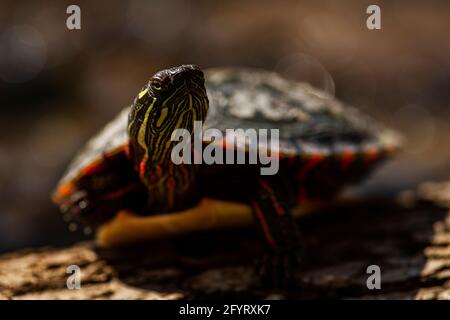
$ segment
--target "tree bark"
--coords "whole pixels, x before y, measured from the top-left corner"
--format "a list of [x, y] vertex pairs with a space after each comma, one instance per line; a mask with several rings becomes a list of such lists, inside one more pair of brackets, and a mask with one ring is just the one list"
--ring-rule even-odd
[[[258, 236], [253, 229], [227, 230], [198, 234], [175, 239], [149, 243], [133, 247], [114, 249], [98, 248], [93, 241], [80, 243], [66, 248], [47, 248], [23, 250], [0, 256], [0, 299], [169, 299], [192, 298], [287, 298], [300, 299], [304, 298], [375, 299], [450, 299], [450, 218], [448, 211], [450, 204], [450, 183], [425, 183], [416, 190], [402, 193], [397, 201], [376, 200], [360, 202], [345, 202], [303, 218], [299, 221], [306, 249], [306, 261], [297, 272], [295, 285], [288, 290], [272, 290], [261, 287], [253, 271], [253, 257], [262, 252]], [[81, 290], [68, 290], [66, 283], [69, 276], [66, 272], [68, 265], [78, 265], [81, 271]], [[367, 282], [371, 274], [366, 272], [369, 265], [378, 265], [381, 271], [381, 289], [368, 289]]]

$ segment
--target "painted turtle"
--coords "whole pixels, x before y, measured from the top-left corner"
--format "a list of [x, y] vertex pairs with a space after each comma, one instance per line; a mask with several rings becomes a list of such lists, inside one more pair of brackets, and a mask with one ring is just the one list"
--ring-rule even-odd
[[[256, 69], [230, 68], [208, 70], [206, 74], [206, 89], [203, 72], [196, 65], [184, 65], [157, 72], [138, 94], [132, 105], [124, 110], [84, 147], [57, 186], [53, 199], [60, 207], [71, 229], [75, 229], [74, 221], [80, 222], [87, 230], [96, 229], [98, 241], [106, 245], [114, 245], [220, 227], [231, 227], [248, 224], [254, 219], [262, 232], [268, 249], [261, 271], [264, 279], [278, 282], [288, 278], [293, 265], [298, 261], [301, 242], [294, 216], [315, 199], [319, 201], [332, 197], [344, 186], [358, 181], [368, 174], [375, 165], [398, 149], [400, 142], [397, 133], [383, 127], [351, 107], [345, 106], [327, 94], [306, 84], [288, 80], [275, 73]], [[279, 145], [269, 151], [279, 159], [279, 171], [272, 175], [260, 175], [261, 164], [174, 164], [171, 152], [178, 143], [171, 138], [175, 129], [185, 129], [192, 134], [196, 121], [204, 122], [203, 129], [213, 128], [223, 136], [203, 140], [203, 147], [212, 146], [248, 154], [256, 146], [243, 139], [244, 143], [234, 145], [227, 142], [228, 129], [244, 129], [234, 135], [245, 134], [247, 129], [279, 129]]]

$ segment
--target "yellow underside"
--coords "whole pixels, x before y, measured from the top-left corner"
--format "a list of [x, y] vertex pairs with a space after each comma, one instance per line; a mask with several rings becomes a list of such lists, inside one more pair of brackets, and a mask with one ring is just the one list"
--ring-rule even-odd
[[[97, 231], [97, 240], [100, 245], [107, 246], [118, 246], [130, 243], [176, 236], [193, 232], [227, 228], [247, 226], [253, 223], [252, 211], [250, 206], [246, 204], [205, 198], [195, 207], [175, 213], [154, 215], [150, 216], [138, 216], [128, 211], [122, 211], [118, 213], [114, 219], [103, 225]], [[320, 205], [319, 203], [307, 202], [294, 209], [293, 212], [296, 217], [304, 215]]]

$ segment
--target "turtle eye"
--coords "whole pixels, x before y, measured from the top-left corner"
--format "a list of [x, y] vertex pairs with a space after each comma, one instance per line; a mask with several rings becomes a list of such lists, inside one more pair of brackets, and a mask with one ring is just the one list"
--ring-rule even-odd
[[164, 86], [163, 81], [158, 78], [153, 78], [155, 79], [151, 79], [150, 84], [153, 90], [158, 91], [160, 91], [164, 89]]

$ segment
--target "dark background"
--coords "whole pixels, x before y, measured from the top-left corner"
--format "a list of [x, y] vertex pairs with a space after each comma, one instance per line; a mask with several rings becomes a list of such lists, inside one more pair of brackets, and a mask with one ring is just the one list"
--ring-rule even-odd
[[[0, 1], [0, 251], [33, 246], [66, 244], [82, 237], [68, 232], [57, 210], [49, 200], [49, 195], [75, 151], [122, 108], [130, 103], [152, 73], [159, 69], [184, 63], [195, 63], [204, 68], [214, 66], [255, 66], [277, 71], [291, 78], [308, 81], [350, 104], [354, 105], [402, 132], [407, 139], [405, 151], [365, 183], [366, 192], [386, 192], [414, 186], [420, 181], [449, 179], [450, 173], [449, 125], [450, 81], [450, 1], [265, 1], [140, 1]], [[369, 4], [381, 5], [382, 30], [372, 32], [366, 28], [366, 9]], [[81, 8], [82, 30], [70, 32], [66, 27], [66, 9], [69, 4], [78, 4]]]

